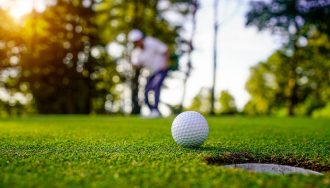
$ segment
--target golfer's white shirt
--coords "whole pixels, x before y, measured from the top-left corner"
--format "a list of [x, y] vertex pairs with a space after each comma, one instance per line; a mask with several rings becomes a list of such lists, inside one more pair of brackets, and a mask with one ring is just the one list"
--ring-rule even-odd
[[160, 70], [166, 66], [167, 60], [165, 55], [168, 49], [166, 45], [160, 41], [152, 37], [146, 37], [144, 40], [144, 49], [137, 48], [133, 50], [132, 55], [132, 64], [142, 66], [148, 69], [151, 73], [151, 74], [156, 72]]

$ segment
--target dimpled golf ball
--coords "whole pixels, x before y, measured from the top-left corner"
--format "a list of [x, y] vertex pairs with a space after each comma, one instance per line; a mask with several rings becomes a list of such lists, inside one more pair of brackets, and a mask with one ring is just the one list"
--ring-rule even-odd
[[202, 145], [206, 139], [208, 135], [209, 127], [208, 129], [208, 124], [206, 120], [200, 113], [192, 111], [185, 111], [187, 112], [180, 113], [174, 120], [172, 124], [171, 130], [174, 141], [179, 145], [185, 147], [196, 147]]

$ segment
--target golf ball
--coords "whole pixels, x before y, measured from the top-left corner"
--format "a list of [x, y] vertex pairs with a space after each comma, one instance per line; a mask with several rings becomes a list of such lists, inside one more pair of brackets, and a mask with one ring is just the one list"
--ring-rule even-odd
[[177, 144], [182, 146], [185, 147], [194, 147], [199, 146], [204, 143], [208, 135], [208, 124], [206, 120], [200, 113], [192, 111], [185, 111], [187, 112], [180, 113], [174, 120], [172, 124], [171, 130], [173, 138]]

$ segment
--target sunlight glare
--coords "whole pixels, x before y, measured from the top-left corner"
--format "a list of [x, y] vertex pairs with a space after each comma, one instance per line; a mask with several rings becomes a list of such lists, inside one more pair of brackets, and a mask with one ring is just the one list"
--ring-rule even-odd
[[[19, 20], [25, 15], [29, 13], [33, 10], [33, 4], [35, 3], [35, 7], [36, 11], [40, 12], [44, 11], [45, 7], [45, 4], [43, 0], [12, 0], [9, 5], [9, 11], [11, 15], [14, 19]], [[34, 3], [32, 2], [34, 1]]]

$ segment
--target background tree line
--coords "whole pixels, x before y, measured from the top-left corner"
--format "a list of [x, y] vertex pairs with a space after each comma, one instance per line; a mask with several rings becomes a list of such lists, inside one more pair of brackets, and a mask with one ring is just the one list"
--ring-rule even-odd
[[[256, 27], [260, 30], [267, 30], [273, 33], [282, 40], [282, 47], [275, 52], [265, 61], [259, 63], [251, 68], [250, 72], [250, 76], [246, 84], [246, 89], [249, 93], [251, 98], [242, 111], [243, 114], [252, 115], [312, 115], [317, 117], [322, 116], [330, 117], [330, 18], [330, 6], [321, 3], [314, 7], [308, 6], [311, 1], [291, 0], [273, 0], [269, 1], [251, 1], [249, 10], [246, 15], [246, 25], [249, 27]], [[198, 110], [204, 113], [208, 113], [211, 105], [211, 100], [210, 91], [205, 87], [193, 100], [190, 109]], [[237, 113], [233, 97], [227, 91], [223, 91], [217, 99], [218, 113], [222, 110], [224, 114], [233, 113]]]
[[14, 22], [5, 9], [0, 9], [0, 88], [6, 95], [5, 99], [0, 100], [1, 115], [10, 114], [20, 114], [28, 112], [35, 112], [43, 114], [50, 114], [75, 113], [86, 114], [90, 113], [121, 112], [126, 104], [123, 100], [123, 88], [127, 87], [132, 88], [131, 93], [132, 99], [129, 103], [133, 111], [139, 111], [139, 102], [133, 98], [138, 95], [138, 80], [139, 72], [134, 72], [131, 68], [129, 60], [129, 53], [131, 46], [127, 46], [126, 34], [133, 28], [139, 28], [147, 35], [155, 35], [170, 46], [171, 52], [180, 51], [181, 55], [185, 53], [186, 38], [180, 36], [180, 31], [183, 27], [183, 23], [175, 23], [166, 18], [166, 14], [171, 13], [182, 17], [182, 22], [191, 14], [193, 1], [186, 0], [158, 0], [120, 1], [105, 0], [101, 1], [87, 0], [59, 0], [54, 4], [50, 5], [42, 12], [33, 12], [25, 16], [24, 21], [20, 23]]
[[[156, 36], [169, 45], [171, 52], [184, 56], [190, 56], [193, 48], [191, 39], [182, 34], [184, 23], [196, 14], [199, 1], [189, 0], [126, 0], [82, 0], [58, 0], [55, 4], [49, 5], [44, 12], [33, 12], [25, 16], [23, 23], [16, 23], [4, 9], [0, 9], [0, 92], [7, 94], [0, 101], [0, 115], [30, 113], [34, 112], [45, 114], [76, 113], [89, 114], [87, 113], [126, 112], [139, 113], [141, 105], [137, 97], [141, 92], [139, 88], [140, 70], [132, 70], [129, 60], [131, 46], [127, 45], [126, 35], [133, 28], [140, 28], [148, 35]], [[266, 60], [251, 68], [251, 74], [246, 84], [246, 88], [251, 98], [242, 110], [245, 115], [301, 115], [330, 116], [330, 64], [329, 60], [330, 6], [309, 7], [300, 0], [272, 0], [270, 1], [252, 1], [246, 16], [246, 26], [256, 27], [260, 30], [267, 30], [279, 36], [283, 45]], [[228, 114], [238, 113], [234, 99], [226, 90], [219, 94], [216, 104], [217, 113]], [[203, 89], [194, 99], [190, 108], [208, 113], [211, 106], [209, 89]], [[191, 58], [187, 57], [188, 72], [183, 75], [189, 76], [191, 68]], [[176, 14], [176, 20], [169, 20], [166, 15]]]
[[[273, 53], [265, 62], [261, 62], [252, 68], [250, 77], [246, 84], [246, 88], [252, 97], [243, 110], [247, 114], [286, 114], [290, 116], [295, 115], [325, 115], [330, 116], [329, 106], [330, 100], [330, 18], [330, 6], [321, 3], [314, 7], [309, 6], [312, 1], [290, 0], [272, 0], [270, 1], [255, 1], [250, 4], [250, 10], [247, 14], [247, 26], [254, 26], [261, 30], [268, 30], [280, 36], [283, 41], [282, 48]], [[312, 3], [319, 2], [314, 0]]]

